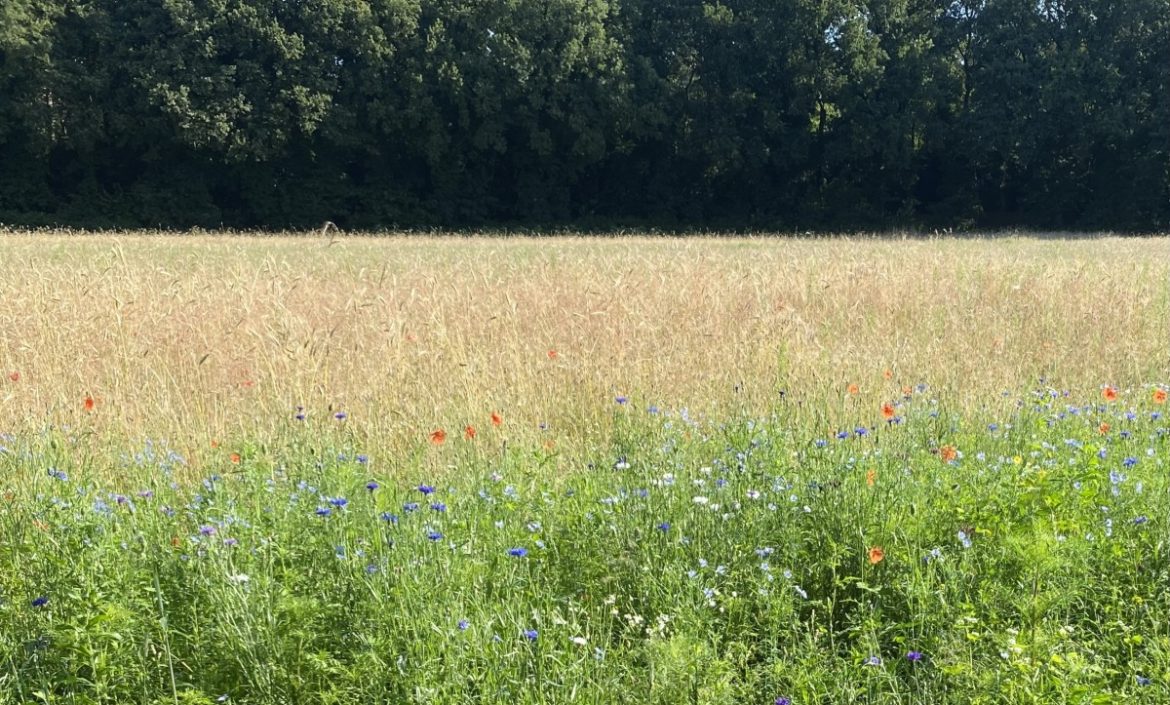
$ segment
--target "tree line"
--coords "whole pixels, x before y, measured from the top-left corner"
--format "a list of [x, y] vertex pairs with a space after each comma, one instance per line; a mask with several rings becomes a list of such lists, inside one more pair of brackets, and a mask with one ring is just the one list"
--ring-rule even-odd
[[330, 220], [349, 228], [446, 225], [631, 225], [771, 228], [1000, 227], [1151, 229], [1170, 226], [1170, 0], [0, 0], [0, 223], [104, 226], [298, 227]]

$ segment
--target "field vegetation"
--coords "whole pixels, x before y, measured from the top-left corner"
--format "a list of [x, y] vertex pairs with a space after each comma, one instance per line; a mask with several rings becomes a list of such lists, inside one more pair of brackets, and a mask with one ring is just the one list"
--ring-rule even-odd
[[1170, 688], [1170, 496], [1166, 399], [1170, 374], [1170, 240], [1163, 238], [578, 238], [79, 235], [0, 233], [0, 705], [23, 703], [815, 703], [1164, 703]]

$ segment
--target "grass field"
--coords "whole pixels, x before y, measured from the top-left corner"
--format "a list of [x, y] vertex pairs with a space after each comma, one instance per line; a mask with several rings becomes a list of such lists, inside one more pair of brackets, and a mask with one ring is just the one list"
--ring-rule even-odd
[[1170, 689], [1170, 492], [1165, 394], [1170, 377], [1170, 238], [783, 239], [258, 237], [0, 233], [0, 703], [58, 703], [1165, 703]]

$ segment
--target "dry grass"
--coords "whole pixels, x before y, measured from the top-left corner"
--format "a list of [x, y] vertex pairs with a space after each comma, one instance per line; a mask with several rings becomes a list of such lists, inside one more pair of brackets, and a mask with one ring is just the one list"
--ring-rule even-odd
[[[954, 404], [979, 405], [1046, 375], [1055, 385], [1079, 388], [1164, 382], [1170, 377], [1170, 239], [993, 240], [564, 239], [342, 238], [330, 247], [320, 237], [0, 235], [0, 430], [34, 430], [50, 423], [83, 424], [104, 435], [159, 436], [194, 446], [211, 438], [273, 434], [301, 403], [319, 418], [344, 408], [355, 431], [390, 448], [422, 441], [432, 427], [486, 426], [492, 409], [504, 413], [510, 434], [525, 435], [546, 419], [565, 438], [587, 438], [611, 417], [614, 394], [632, 394], [637, 403], [710, 410], [738, 404], [756, 411], [770, 406], [779, 391], [817, 401], [829, 417], [843, 412], [846, 383], [858, 382], [865, 406], [922, 380]], [[98, 400], [92, 414], [81, 409], [87, 394]]]

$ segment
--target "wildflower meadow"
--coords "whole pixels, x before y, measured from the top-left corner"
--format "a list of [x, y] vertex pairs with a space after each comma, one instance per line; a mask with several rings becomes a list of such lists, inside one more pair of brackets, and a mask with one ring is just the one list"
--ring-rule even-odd
[[622, 241], [352, 240], [333, 246], [306, 239], [7, 236], [0, 248], [0, 433], [0, 704], [565, 703], [826, 705], [830, 703], [1166, 703], [1170, 689], [1170, 419], [1167, 338], [1170, 291], [1168, 241], [914, 241], [648, 241], [640, 259]]

